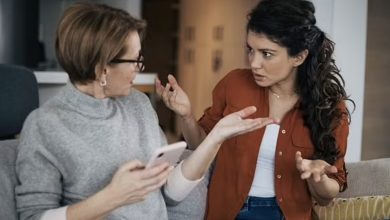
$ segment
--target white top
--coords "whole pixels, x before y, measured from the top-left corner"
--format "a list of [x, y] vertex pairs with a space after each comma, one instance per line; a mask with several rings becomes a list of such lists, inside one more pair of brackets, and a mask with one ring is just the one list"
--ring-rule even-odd
[[254, 179], [248, 196], [263, 197], [275, 197], [274, 174], [274, 170], [275, 152], [278, 136], [280, 125], [276, 124], [271, 124], [266, 126], [265, 131], [260, 147], [255, 173]]

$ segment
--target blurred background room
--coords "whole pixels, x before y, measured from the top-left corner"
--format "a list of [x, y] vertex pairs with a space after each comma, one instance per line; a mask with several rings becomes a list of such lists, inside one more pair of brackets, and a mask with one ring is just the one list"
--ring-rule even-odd
[[[94, 0], [103, 3], [129, 11], [133, 16], [145, 19], [148, 23], [147, 33], [143, 43], [143, 49], [146, 65], [145, 73], [138, 74], [136, 83], [138, 88], [148, 94], [158, 114], [161, 126], [166, 133], [170, 142], [180, 139], [180, 128], [174, 115], [154, 94], [153, 82], [156, 75], [165, 83], [168, 74], [172, 74], [178, 78], [180, 84], [190, 97], [196, 118], [200, 117], [204, 109], [211, 104], [211, 92], [216, 83], [230, 70], [248, 67], [245, 42], [246, 32], [245, 27], [248, 11], [260, 0]], [[390, 101], [385, 101], [390, 95], [390, 73], [390, 42], [386, 36], [390, 31], [390, 0], [313, 0], [317, 10], [318, 25], [325, 31], [336, 44], [336, 61], [346, 82], [346, 90], [356, 104], [352, 117], [346, 160], [350, 162], [370, 159], [390, 157], [390, 140], [386, 133], [390, 128]], [[57, 23], [65, 8], [75, 2], [75, 0], [0, 0], [0, 63], [24, 66], [33, 70], [38, 81], [40, 106], [67, 83], [67, 76], [61, 69], [56, 59], [54, 49], [55, 32]], [[0, 108], [8, 108], [3, 104]]]

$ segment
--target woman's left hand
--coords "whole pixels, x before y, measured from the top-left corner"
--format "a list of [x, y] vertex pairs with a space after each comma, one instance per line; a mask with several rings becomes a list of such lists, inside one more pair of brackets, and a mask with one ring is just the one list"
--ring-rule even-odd
[[221, 119], [215, 126], [212, 130], [209, 135], [215, 138], [214, 140], [220, 143], [229, 138], [237, 135], [245, 133], [262, 128], [263, 127], [274, 122], [275, 121], [269, 118], [244, 119], [258, 110], [255, 108], [257, 107], [251, 106], [245, 108], [241, 110], [230, 114]]
[[313, 182], [317, 182], [321, 181], [322, 177], [327, 174], [336, 173], [337, 173], [337, 169], [336, 167], [329, 164], [323, 160], [315, 160], [303, 159], [301, 155], [301, 152], [297, 151], [295, 156], [296, 164], [297, 169], [300, 171], [301, 175], [301, 179], [304, 179], [309, 180], [310, 178], [315, 181]]

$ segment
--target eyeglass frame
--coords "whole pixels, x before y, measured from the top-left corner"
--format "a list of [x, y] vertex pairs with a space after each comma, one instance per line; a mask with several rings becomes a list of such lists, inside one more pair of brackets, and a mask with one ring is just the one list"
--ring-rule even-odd
[[137, 68], [138, 68], [139, 72], [140, 72], [144, 71], [145, 67], [144, 63], [144, 59], [143, 55], [140, 54], [136, 60], [132, 59], [114, 59], [109, 62], [114, 64], [125, 63], [135, 63]]

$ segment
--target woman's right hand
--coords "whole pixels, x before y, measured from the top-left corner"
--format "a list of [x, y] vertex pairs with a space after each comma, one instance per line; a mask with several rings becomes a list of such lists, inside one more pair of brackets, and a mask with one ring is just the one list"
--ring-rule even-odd
[[[166, 106], [172, 110], [177, 114], [184, 118], [189, 118], [192, 114], [190, 101], [187, 95], [183, 90], [178, 84], [177, 81], [174, 76], [170, 75], [168, 75], [168, 82], [165, 87], [161, 84], [161, 82], [157, 77], [155, 81], [155, 85], [156, 91], [158, 96], [162, 98]], [[172, 87], [173, 91], [170, 91]]]
[[149, 168], [144, 168], [144, 164], [137, 160], [133, 160], [123, 165], [117, 170], [112, 179], [110, 183], [106, 188], [108, 191], [111, 198], [113, 198], [115, 204], [117, 204], [117, 207], [138, 202], [143, 201], [150, 192], [157, 190], [164, 185], [166, 181], [169, 174], [173, 167], [169, 167], [168, 163], [163, 164]]

